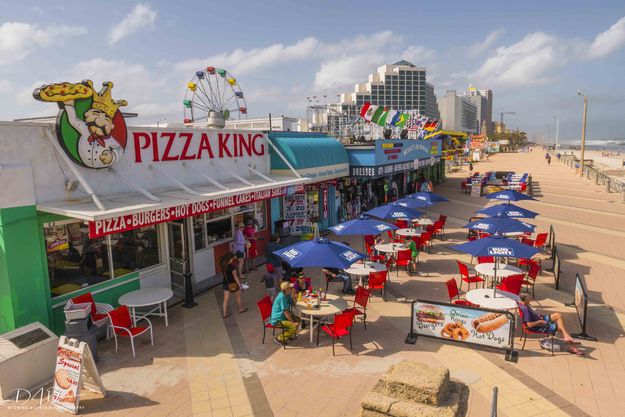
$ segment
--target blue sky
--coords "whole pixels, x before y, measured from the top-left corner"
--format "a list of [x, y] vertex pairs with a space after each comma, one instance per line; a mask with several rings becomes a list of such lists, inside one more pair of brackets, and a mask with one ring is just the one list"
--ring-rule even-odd
[[142, 122], [181, 121], [184, 90], [195, 70], [209, 65], [226, 68], [236, 76], [246, 95], [250, 116], [273, 114], [305, 117], [306, 96], [327, 96], [328, 101], [336, 100], [336, 94], [352, 90], [355, 82], [362, 81], [380, 65], [404, 59], [428, 68], [428, 80], [434, 84], [437, 95], [444, 95], [447, 89], [466, 90], [468, 83], [494, 90], [494, 111], [515, 111], [517, 116], [507, 116], [508, 124], [534, 134], [549, 131], [553, 141], [555, 126], [554, 114], [560, 114], [560, 138], [571, 139], [580, 137], [582, 100], [575, 94], [578, 87], [589, 96], [589, 135], [590, 139], [625, 138], [625, 3], [618, 1], [591, 2], [551, 0], [546, 2], [466, 1], [423, 2], [419, 1], [254, 1], [160, 1], [138, 2], [112, 0], [83, 2], [0, 1], [0, 120], [54, 114], [49, 105], [32, 100], [31, 90], [42, 83], [90, 78], [97, 84], [109, 79], [115, 83], [114, 97], [128, 99], [127, 111], [138, 111]]

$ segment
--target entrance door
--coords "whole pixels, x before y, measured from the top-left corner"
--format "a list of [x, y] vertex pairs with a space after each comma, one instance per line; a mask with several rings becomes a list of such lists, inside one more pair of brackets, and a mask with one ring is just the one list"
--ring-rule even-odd
[[167, 223], [168, 231], [169, 260], [171, 275], [171, 285], [175, 295], [184, 299], [185, 290], [184, 279], [184, 274], [188, 272], [189, 266], [188, 257], [189, 255], [184, 220], [178, 220], [173, 222]]

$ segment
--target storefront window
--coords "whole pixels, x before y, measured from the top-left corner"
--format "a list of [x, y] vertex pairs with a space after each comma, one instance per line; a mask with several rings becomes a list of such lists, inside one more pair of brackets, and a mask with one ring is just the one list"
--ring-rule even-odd
[[206, 222], [207, 244], [210, 245], [218, 241], [224, 240], [232, 238], [232, 217], [224, 217], [226, 218], [211, 220]]
[[156, 226], [151, 226], [143, 228], [136, 229], [121, 233], [111, 235], [110, 237], [114, 270], [114, 276], [118, 277], [139, 269], [146, 268], [158, 264], [160, 260], [158, 244], [158, 236], [156, 230]]
[[206, 248], [205, 222], [205, 215], [200, 215], [192, 218], [192, 223], [194, 238], [194, 247], [196, 251]]
[[64, 225], [44, 227], [44, 233], [48, 262], [48, 268], [52, 297], [75, 291], [83, 287], [95, 284], [110, 278], [108, 262], [107, 238], [89, 239], [87, 227], [81, 223], [73, 223]]
[[[88, 228], [81, 221], [67, 224], [44, 226], [50, 285], [52, 297], [63, 295], [136, 270], [146, 268], [160, 263], [159, 239], [156, 225], [100, 238], [90, 239], [88, 235]], [[113, 259], [113, 269], [109, 263], [109, 259]]]

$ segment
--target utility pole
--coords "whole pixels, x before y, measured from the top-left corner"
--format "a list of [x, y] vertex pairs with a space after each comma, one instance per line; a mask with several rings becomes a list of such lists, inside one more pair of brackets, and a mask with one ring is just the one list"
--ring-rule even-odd
[[579, 173], [582, 178], [583, 176], [584, 157], [585, 147], [585, 139], [587, 119], [587, 96], [583, 94], [580, 90], [576, 90], [578, 95], [583, 96], [584, 102], [582, 128], [581, 144], [580, 151], [580, 169]]
[[556, 120], [556, 128], [555, 145], [555, 149], [556, 153], [558, 152], [558, 148], [559, 132], [559, 117], [558, 115], [554, 115], [554, 117]]

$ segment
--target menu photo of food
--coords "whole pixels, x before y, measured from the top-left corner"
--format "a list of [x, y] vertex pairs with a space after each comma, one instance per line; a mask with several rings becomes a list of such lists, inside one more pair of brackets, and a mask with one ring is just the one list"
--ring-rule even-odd
[[57, 365], [54, 375], [53, 402], [60, 407], [71, 411], [75, 411], [77, 407], [78, 388], [81, 372], [81, 360], [79, 355], [75, 352], [59, 347], [57, 350]]
[[442, 304], [428, 303], [416, 301], [414, 305], [414, 333], [434, 337], [495, 347], [504, 348], [512, 344], [510, 333], [511, 321], [505, 313], [496, 313]]

